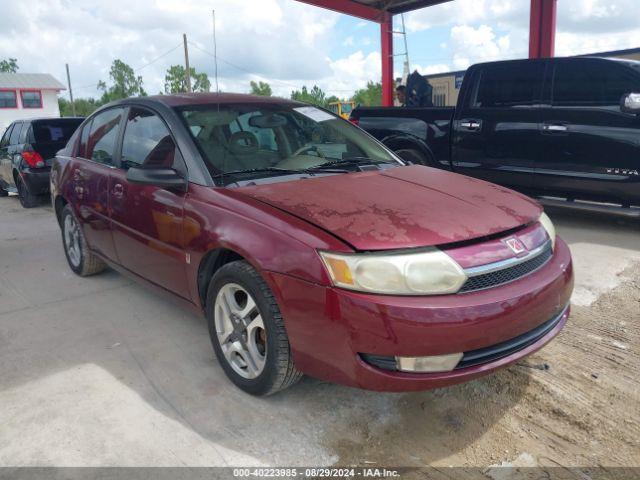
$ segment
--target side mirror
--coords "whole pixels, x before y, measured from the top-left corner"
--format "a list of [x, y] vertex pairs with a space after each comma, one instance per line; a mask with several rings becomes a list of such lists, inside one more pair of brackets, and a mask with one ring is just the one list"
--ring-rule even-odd
[[620, 110], [625, 113], [636, 114], [640, 114], [640, 93], [629, 93], [622, 96]]
[[188, 185], [188, 181], [181, 176], [177, 171], [171, 168], [146, 168], [132, 167], [127, 170], [126, 179], [131, 183], [151, 185], [163, 188], [168, 188], [186, 192]]

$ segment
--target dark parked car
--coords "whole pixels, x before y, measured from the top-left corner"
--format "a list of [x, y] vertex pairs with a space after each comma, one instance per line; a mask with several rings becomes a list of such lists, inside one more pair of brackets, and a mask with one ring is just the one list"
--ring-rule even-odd
[[479, 180], [422, 166], [406, 166], [390, 151], [350, 123], [330, 113], [298, 102], [242, 95], [188, 94], [130, 99], [110, 104], [88, 118], [53, 162], [52, 196], [70, 269], [82, 276], [95, 274], [108, 265], [167, 294], [207, 316], [212, 345], [224, 371], [237, 386], [252, 394], [269, 394], [292, 384], [304, 373], [330, 381], [377, 390], [420, 390], [468, 380], [505, 366], [542, 347], [558, 333], [567, 320], [573, 282], [570, 252], [538, 204], [522, 195]]
[[640, 62], [616, 59], [577, 57], [539, 60], [519, 60], [474, 65], [466, 72], [455, 108], [356, 108], [350, 118], [386, 145], [411, 162], [447, 169], [510, 187], [533, 196], [544, 197], [543, 203], [584, 209], [605, 211], [640, 217]]
[[6, 197], [9, 192], [18, 193], [21, 204], [27, 209], [38, 204], [42, 196], [49, 192], [49, 175], [52, 161], [57, 151], [65, 146], [77, 127], [82, 122], [83, 118], [47, 118], [16, 121], [9, 125], [0, 141], [0, 197]]

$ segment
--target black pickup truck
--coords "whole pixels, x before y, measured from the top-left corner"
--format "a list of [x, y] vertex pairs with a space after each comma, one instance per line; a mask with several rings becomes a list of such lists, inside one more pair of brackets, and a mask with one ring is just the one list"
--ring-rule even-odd
[[640, 62], [596, 57], [573, 57], [536, 60], [518, 60], [477, 64], [467, 70], [459, 94], [457, 106], [448, 108], [357, 107], [349, 118], [408, 161], [450, 170], [503, 185], [540, 198], [544, 204], [614, 212], [640, 218]]

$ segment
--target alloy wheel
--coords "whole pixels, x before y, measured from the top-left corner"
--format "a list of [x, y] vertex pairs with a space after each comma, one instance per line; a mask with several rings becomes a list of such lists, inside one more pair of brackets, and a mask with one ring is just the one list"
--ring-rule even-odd
[[218, 341], [225, 358], [234, 371], [244, 378], [249, 379], [257, 378], [265, 368], [267, 351], [266, 332], [262, 317], [255, 301], [246, 289], [236, 283], [228, 283], [219, 290], [214, 306], [215, 327]]
[[76, 221], [71, 215], [66, 215], [64, 222], [64, 241], [69, 260], [74, 267], [79, 267], [81, 260], [81, 244], [79, 227]]

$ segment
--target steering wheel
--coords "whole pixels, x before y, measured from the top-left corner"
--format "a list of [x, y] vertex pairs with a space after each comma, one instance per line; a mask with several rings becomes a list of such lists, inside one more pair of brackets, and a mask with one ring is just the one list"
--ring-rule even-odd
[[326, 158], [324, 154], [319, 150], [317, 146], [311, 145], [313, 146], [304, 146], [294, 152], [292, 156], [297, 156], [305, 154], [306, 155], [312, 152], [314, 152], [318, 157], [322, 158]]

